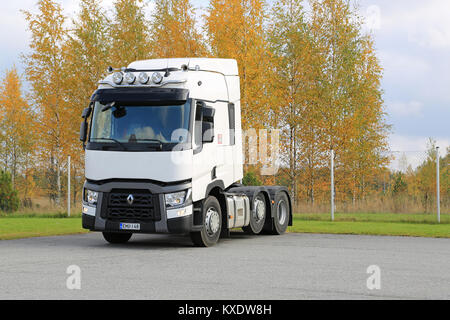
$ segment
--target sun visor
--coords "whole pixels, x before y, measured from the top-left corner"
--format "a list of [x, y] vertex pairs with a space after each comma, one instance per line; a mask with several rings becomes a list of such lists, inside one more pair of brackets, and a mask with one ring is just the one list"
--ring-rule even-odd
[[104, 104], [115, 102], [125, 105], [143, 104], [150, 105], [160, 105], [183, 104], [187, 101], [189, 90], [176, 88], [117, 88], [113, 89], [99, 89], [95, 91], [91, 98], [91, 101], [97, 101]]

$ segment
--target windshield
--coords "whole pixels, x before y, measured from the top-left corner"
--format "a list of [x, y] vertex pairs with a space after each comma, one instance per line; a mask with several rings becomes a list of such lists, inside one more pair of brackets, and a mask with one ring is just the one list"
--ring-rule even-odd
[[187, 142], [190, 118], [190, 102], [180, 105], [175, 105], [153, 106], [154, 105], [124, 106], [114, 103], [104, 105], [98, 102], [95, 103], [90, 136], [90, 142], [103, 143], [116, 143], [120, 145], [142, 143], [175, 144]]

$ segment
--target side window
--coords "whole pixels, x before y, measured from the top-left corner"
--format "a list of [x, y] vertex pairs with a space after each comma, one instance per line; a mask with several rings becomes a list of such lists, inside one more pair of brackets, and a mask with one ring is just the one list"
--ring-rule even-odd
[[230, 145], [235, 145], [235, 106], [233, 103], [229, 103], [228, 106], [229, 123], [230, 141]]
[[196, 105], [195, 116], [194, 125], [195, 123], [194, 134], [194, 149], [198, 149], [202, 147], [202, 103], [197, 101]]
[[91, 125], [94, 120], [95, 122], [95, 126], [90, 125], [90, 138], [109, 138], [113, 132], [114, 129], [113, 124], [111, 117], [111, 109], [104, 112], [100, 111], [104, 106], [97, 101], [94, 108], [93, 116], [91, 118]]

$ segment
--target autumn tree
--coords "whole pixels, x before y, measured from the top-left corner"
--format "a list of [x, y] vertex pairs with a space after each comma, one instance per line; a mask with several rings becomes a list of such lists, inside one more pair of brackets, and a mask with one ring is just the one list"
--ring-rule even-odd
[[151, 22], [150, 27], [151, 42], [150, 40], [151, 51], [154, 57], [159, 58], [203, 57], [208, 55], [202, 35], [197, 28], [196, 12], [189, 0], [156, 0]]
[[382, 70], [374, 49], [374, 43], [370, 36], [365, 36], [360, 39], [359, 52], [356, 64], [355, 74], [352, 80], [354, 85], [349, 89], [350, 97], [350, 102], [353, 108], [352, 113], [352, 117], [348, 120], [352, 125], [352, 135], [348, 136], [350, 144], [348, 144], [344, 153], [347, 165], [347, 175], [352, 175], [353, 179], [350, 183], [353, 203], [357, 199], [364, 199], [369, 191], [368, 189], [377, 173], [387, 165], [389, 160], [387, 156], [388, 144], [386, 138], [391, 127], [385, 123], [385, 117], [381, 86]]
[[311, 31], [318, 58], [314, 67], [320, 70], [316, 91], [319, 98], [317, 108], [321, 114], [324, 137], [318, 146], [322, 152], [328, 152], [331, 148], [335, 150], [336, 177], [336, 185], [346, 185], [340, 178], [349, 178], [345, 176], [340, 177], [339, 174], [344, 165], [343, 153], [348, 145], [349, 139], [353, 129], [350, 122], [352, 111], [348, 89], [349, 89], [357, 57], [357, 47], [358, 29], [352, 19], [353, 15], [347, 1], [343, 0], [311, 0], [312, 11], [311, 22]]
[[446, 155], [440, 159], [440, 185], [441, 193], [442, 205], [449, 209], [450, 205], [450, 147], [447, 147], [446, 151]]
[[309, 201], [314, 202], [314, 196], [316, 172], [322, 158], [321, 151], [317, 146], [317, 141], [322, 139], [320, 123], [320, 115], [317, 111], [314, 91], [318, 70], [313, 68], [316, 58], [308, 24], [305, 15], [301, 0], [278, 0], [272, 8], [272, 17], [269, 29], [269, 42], [272, 53], [272, 61], [271, 66], [275, 76], [271, 82], [272, 88], [271, 93], [274, 98], [271, 105], [277, 116], [277, 127], [283, 128], [282, 141], [284, 163], [286, 163], [289, 169], [290, 188], [296, 201], [299, 195], [298, 186], [300, 173], [302, 177], [302, 184], [306, 190]]
[[23, 57], [26, 65], [26, 76], [32, 88], [31, 96], [37, 112], [34, 134], [38, 139], [38, 151], [44, 162], [49, 164], [44, 166], [48, 173], [48, 187], [51, 198], [59, 205], [61, 197], [61, 173], [64, 161], [68, 152], [68, 146], [72, 143], [73, 135], [68, 128], [72, 128], [73, 112], [66, 100], [66, 63], [65, 58], [67, 34], [65, 27], [65, 18], [61, 5], [51, 0], [38, 0], [38, 12], [34, 14], [24, 10], [25, 17], [31, 37], [29, 47], [31, 52]]
[[65, 73], [67, 76], [65, 83], [66, 88], [65, 92], [66, 100], [72, 111], [69, 115], [71, 118], [70, 123], [70, 127], [66, 128], [70, 133], [70, 153], [72, 157], [72, 171], [74, 179], [73, 188], [73, 199], [76, 200], [82, 186], [81, 181], [75, 180], [78, 175], [83, 172], [84, 162], [84, 158], [82, 152], [80, 152], [80, 143], [78, 139], [80, 117], [82, 110], [88, 106], [92, 94], [96, 88], [99, 80], [105, 75], [107, 67], [110, 65], [109, 58], [109, 53], [111, 46], [108, 33], [110, 20], [107, 17], [105, 10], [101, 7], [101, 1], [97, 0], [80, 0], [80, 6], [79, 13], [72, 21], [72, 25], [68, 34]]
[[436, 198], [436, 162], [437, 158], [436, 147], [436, 141], [430, 138], [428, 142], [428, 149], [426, 153], [426, 159], [417, 167], [416, 172], [416, 176], [419, 193], [421, 196], [421, 200], [424, 207], [428, 209], [431, 207], [434, 207], [434, 203]]
[[[252, 150], [259, 149], [260, 153], [256, 167], [261, 169], [263, 160], [261, 156], [261, 138], [259, 129], [272, 128], [274, 116], [271, 111], [270, 104], [272, 98], [269, 83], [274, 80], [271, 78], [270, 55], [265, 27], [267, 21], [265, 13], [266, 5], [265, 0], [212, 0], [206, 10], [205, 19], [205, 31], [208, 36], [207, 42], [213, 57], [237, 59], [239, 70], [241, 95], [240, 103], [242, 114], [242, 128], [247, 134], [256, 138], [248, 139], [249, 143], [245, 143], [248, 140], [244, 137], [244, 155], [251, 157]], [[245, 162], [244, 170], [254, 170], [249, 166], [254, 164]], [[272, 154], [266, 159], [273, 160], [277, 156]]]
[[312, 35], [318, 59], [315, 67], [323, 71], [319, 72], [317, 91], [318, 102], [317, 107], [321, 114], [325, 138], [320, 141], [320, 148], [324, 151], [334, 149], [335, 153], [337, 195], [341, 200], [345, 199], [350, 185], [358, 183], [359, 191], [364, 194], [366, 176], [360, 172], [354, 175], [355, 168], [359, 166], [364, 173], [369, 173], [373, 169], [378, 167], [383, 161], [381, 153], [385, 148], [385, 139], [387, 134], [383, 110], [382, 92], [380, 88], [380, 81], [382, 74], [375, 54], [373, 50], [373, 43], [365, 36], [361, 34], [361, 19], [346, 0], [311, 0], [312, 13], [310, 22]]
[[205, 16], [205, 26], [208, 36], [208, 43], [214, 57], [237, 59], [239, 68], [241, 91], [242, 125], [243, 129], [253, 128], [257, 129], [264, 128], [269, 121], [267, 116], [269, 112], [268, 89], [266, 85], [270, 79], [269, 74], [269, 52], [264, 28], [265, 16], [264, 11], [266, 3], [262, 0], [211, 0]]
[[14, 67], [7, 71], [4, 79], [0, 86], [0, 145], [2, 149], [0, 160], [4, 169], [10, 172], [12, 185], [13, 188], [20, 191], [21, 196], [25, 198], [29, 196], [32, 186], [32, 169], [34, 150], [33, 119], [34, 115], [29, 104], [23, 96], [21, 79]]
[[70, 85], [68, 85], [67, 95], [73, 103], [74, 110], [78, 119], [82, 109], [88, 105], [92, 93], [97, 86], [99, 80], [104, 76], [109, 65], [109, 53], [111, 45], [108, 33], [109, 21], [103, 8], [102, 9], [100, 0], [80, 0], [80, 9], [77, 17], [73, 19], [69, 34], [67, 56], [67, 73], [70, 77]]
[[151, 57], [149, 42], [149, 37], [148, 22], [145, 17], [145, 5], [143, 0], [115, 0], [114, 7], [113, 18], [109, 29], [110, 41], [111, 45], [109, 62], [112, 66], [119, 67], [127, 66], [131, 62], [138, 60], [146, 59]]
[[11, 174], [0, 169], [0, 211], [11, 212], [15, 211], [19, 208], [20, 202], [18, 196], [17, 191], [13, 189], [11, 178]]
[[[381, 85], [382, 72], [372, 37], [362, 33], [361, 20], [349, 0], [309, 0], [309, 11], [304, 10], [302, 0], [285, 0], [269, 1], [273, 5], [269, 11], [265, 0], [211, 0], [204, 16], [204, 29], [200, 32], [196, 11], [189, 0], [155, 0], [151, 18], [146, 21], [146, 0], [114, 0], [112, 14], [108, 15], [102, 7], [101, 0], [80, 0], [80, 9], [74, 18], [67, 21], [59, 4], [54, 0], [39, 0], [37, 13], [24, 12], [31, 37], [29, 53], [25, 55], [26, 77], [31, 87], [30, 103], [21, 97], [18, 73], [9, 71], [1, 88], [0, 117], [3, 168], [9, 171], [15, 184], [23, 178], [26, 159], [46, 175], [49, 194], [59, 203], [62, 191], [66, 156], [72, 155], [75, 175], [80, 177], [84, 166], [78, 135], [81, 110], [88, 105], [90, 97], [108, 66], [123, 67], [134, 61], [148, 58], [191, 57], [207, 56], [236, 59], [239, 67], [243, 129], [275, 129], [281, 129], [281, 152], [277, 155], [283, 164], [278, 178], [273, 178], [270, 182], [280, 181], [290, 187], [295, 199], [307, 199], [311, 204], [329, 197], [329, 156], [331, 147], [335, 150], [337, 200], [362, 200], [373, 191], [381, 176], [386, 174], [386, 138], [389, 128], [385, 122]], [[427, 176], [432, 170], [425, 166], [418, 171], [412, 169], [401, 177], [415, 193], [432, 193]], [[26, 136], [31, 132], [37, 139], [36, 148], [30, 147], [41, 161], [24, 156], [28, 147]], [[74, 180], [74, 200], [81, 187], [81, 179]], [[420, 177], [423, 172], [422, 183], [409, 184], [409, 177]], [[245, 169], [252, 174], [257, 171], [246, 164]], [[9, 132], [20, 132], [10, 137]]]

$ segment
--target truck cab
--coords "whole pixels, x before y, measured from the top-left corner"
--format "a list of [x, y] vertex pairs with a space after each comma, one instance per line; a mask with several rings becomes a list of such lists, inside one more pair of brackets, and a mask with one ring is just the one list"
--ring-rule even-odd
[[291, 202], [288, 191], [282, 187], [245, 187], [239, 184], [243, 176], [243, 161], [239, 79], [237, 61], [230, 59], [185, 58], [181, 59], [156, 59], [133, 62], [127, 67], [118, 69], [108, 68], [109, 75], [100, 81], [97, 90], [93, 93], [89, 107], [83, 111], [80, 135], [85, 151], [85, 182], [83, 190], [82, 220], [84, 228], [94, 231], [101, 231], [108, 242], [121, 243], [128, 241], [133, 233], [167, 233], [190, 234], [195, 245], [202, 246], [212, 246], [222, 237], [228, 236], [231, 229], [241, 228], [250, 233], [257, 234], [265, 231], [281, 235], [292, 222]]

